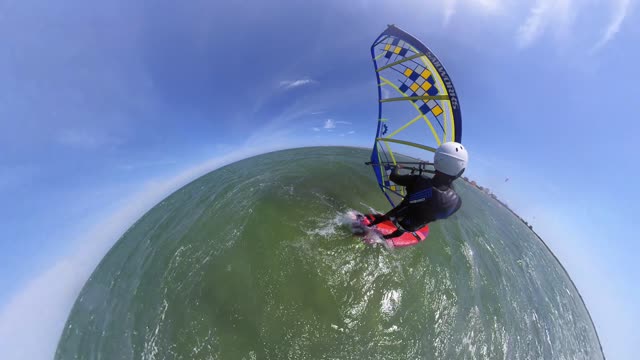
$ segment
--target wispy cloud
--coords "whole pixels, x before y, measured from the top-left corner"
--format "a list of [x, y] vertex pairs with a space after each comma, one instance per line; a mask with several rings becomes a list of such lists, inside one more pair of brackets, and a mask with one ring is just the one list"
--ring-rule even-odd
[[[590, 51], [595, 52], [612, 40], [622, 29], [624, 22], [628, 20], [637, 0], [531, 0], [527, 1], [515, 0], [442, 0], [441, 15], [443, 26], [448, 26], [455, 17], [470, 13], [472, 17], [485, 16], [498, 16], [505, 20], [515, 19], [515, 38], [518, 47], [525, 48], [534, 44], [543, 37], [550, 34], [560, 40], [568, 39], [572, 35], [586, 34], [588, 38], [597, 40]], [[597, 24], [597, 17], [607, 13], [611, 14], [608, 23], [602, 28], [591, 24]], [[590, 26], [578, 28], [572, 25], [578, 20], [589, 22]], [[383, 97], [388, 97], [383, 87]], [[471, 20], [465, 17], [465, 21]], [[593, 34], [598, 31], [598, 35]]]
[[[532, 7], [529, 9], [528, 14], [524, 21], [518, 28], [516, 38], [519, 46], [524, 48], [530, 46], [534, 43], [547, 32], [553, 32], [558, 36], [568, 35], [571, 26], [579, 13], [588, 13], [582, 8], [589, 4], [585, 2], [574, 0], [536, 0]], [[601, 2], [612, 14], [610, 21], [602, 31], [602, 35], [592, 48], [592, 52], [596, 51], [613, 39], [619, 32], [623, 23], [628, 17], [633, 7], [634, 0], [614, 0], [612, 1]], [[607, 11], [603, 9], [597, 9], [600, 11]]]
[[307, 85], [311, 84], [316, 82], [314, 80], [307, 78], [303, 78], [305, 79], [291, 80], [284, 80], [280, 82], [280, 87], [284, 88], [285, 89], [290, 89]]
[[314, 127], [311, 129], [314, 131], [320, 131], [320, 128]]
[[570, 10], [573, 5], [573, 0], [537, 0], [533, 6], [529, 10], [529, 14], [522, 25], [518, 28], [517, 35], [518, 45], [521, 47], [527, 47], [536, 41], [547, 29], [551, 24], [555, 24], [559, 26], [565, 25], [570, 22], [571, 16]]
[[338, 121], [331, 119], [327, 119], [324, 124], [323, 128], [326, 129], [335, 129], [337, 125], [351, 125], [352, 123], [353, 122], [345, 121]]
[[549, 11], [552, 1], [538, 0], [534, 7], [529, 10], [529, 15], [523, 24], [519, 27], [517, 35], [519, 45], [523, 47], [530, 45], [543, 31], [546, 17], [546, 13]]
[[505, 4], [505, 0], [468, 0], [469, 3], [479, 8], [483, 11], [489, 13], [494, 13], [502, 11]]
[[443, 8], [444, 12], [443, 17], [443, 24], [444, 26], [448, 25], [451, 19], [456, 11], [456, 0], [444, 0], [443, 3]]
[[107, 134], [87, 131], [88, 130], [72, 129], [66, 129], [58, 132], [55, 136], [54, 141], [59, 144], [65, 146], [87, 150], [96, 149], [103, 146], [116, 145], [121, 142], [120, 140]]
[[346, 134], [355, 134], [355, 131], [351, 130], [353, 131], [350, 131]]
[[164, 167], [170, 165], [174, 165], [178, 162], [174, 159], [162, 159], [164, 160], [150, 161], [139, 162], [131, 163], [124, 163], [119, 165], [118, 168], [122, 170], [130, 171], [131, 170], [146, 169], [154, 167], [158, 167], [162, 166]]
[[447, 26], [460, 7], [467, 9], [471, 8], [476, 11], [487, 14], [495, 14], [503, 12], [507, 1], [503, 0], [443, 0], [442, 4], [443, 14], [442, 18], [443, 20], [443, 26]]
[[327, 119], [324, 124], [324, 129], [333, 129], [337, 126], [336, 125], [335, 121], [331, 119]]
[[614, 11], [613, 16], [611, 20], [605, 30], [600, 40], [596, 43], [592, 49], [592, 52], [597, 50], [601, 48], [607, 43], [613, 39], [620, 30], [622, 24], [628, 15], [631, 10], [632, 6], [632, 0], [613, 0], [614, 6]]

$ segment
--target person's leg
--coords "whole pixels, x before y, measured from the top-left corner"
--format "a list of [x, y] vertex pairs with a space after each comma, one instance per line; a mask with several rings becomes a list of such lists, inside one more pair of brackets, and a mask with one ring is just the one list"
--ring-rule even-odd
[[404, 209], [399, 206], [397, 207], [392, 209], [385, 214], [375, 214], [371, 215], [373, 218], [368, 226], [373, 226], [388, 220], [395, 221], [394, 219], [397, 218], [397, 214], [403, 210]]
[[373, 226], [388, 220], [390, 219], [387, 215], [383, 214], [371, 214], [370, 216], [369, 214], [370, 222], [368, 225], [369, 226]]
[[405, 233], [405, 231], [398, 228], [397, 230], [389, 234], [383, 236], [384, 239], [389, 239], [394, 238], [400, 236]]
[[394, 221], [393, 221], [397, 228], [398, 229], [389, 234], [384, 236], [385, 239], [388, 239], [398, 237], [402, 235], [406, 232], [409, 231], [413, 231], [411, 226], [410, 219], [406, 217], [405, 217], [398, 220], [399, 219], [394, 219]]

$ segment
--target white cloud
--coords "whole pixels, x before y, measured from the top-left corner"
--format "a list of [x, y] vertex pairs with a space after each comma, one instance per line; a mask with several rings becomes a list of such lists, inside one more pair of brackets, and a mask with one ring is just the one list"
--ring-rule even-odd
[[280, 82], [280, 86], [286, 89], [290, 89], [310, 84], [315, 82], [315, 81], [311, 79], [305, 78], [306, 79], [290, 80], [284, 80]]
[[456, 0], [444, 0], [443, 5], [444, 14], [443, 15], [443, 24], [444, 26], [448, 25], [452, 17], [456, 11]]
[[331, 131], [333, 130], [331, 129], [335, 129], [338, 124], [343, 125], [350, 125], [353, 123], [346, 121], [336, 121], [332, 119], [327, 119], [324, 124], [323, 128], [328, 130]]
[[547, 16], [546, 14], [551, 7], [552, 1], [544, 0], [538, 0], [535, 6], [530, 9], [530, 14], [523, 24], [519, 27], [517, 36], [520, 46], [526, 46], [532, 43], [543, 31]]
[[163, 159], [165, 160], [150, 161], [130, 163], [124, 163], [117, 166], [119, 169], [128, 171], [132, 170], [136, 170], [146, 168], [166, 166], [174, 165], [178, 162], [174, 159]]
[[334, 120], [330, 119], [328, 119], [325, 121], [324, 128], [327, 129], [333, 129], [337, 126], [334, 124], [336, 124]]
[[614, 13], [612, 18], [610, 22], [606, 28], [600, 40], [596, 43], [592, 49], [593, 52], [599, 49], [614, 38], [616, 34], [620, 31], [621, 26], [625, 19], [628, 15], [631, 10], [632, 4], [632, 0], [614, 0]]
[[126, 205], [115, 211], [102, 222], [87, 230], [85, 234], [75, 239], [75, 243], [80, 244], [71, 254], [59, 260], [49, 268], [31, 280], [0, 308], [0, 359], [25, 359], [36, 360], [52, 358], [68, 315], [83, 285], [104, 255], [129, 227], [151, 208], [171, 193], [193, 180], [221, 166], [255, 155], [284, 148], [283, 143], [273, 142], [259, 148], [247, 145], [229, 153], [192, 167], [173, 177], [166, 179], [148, 181], [140, 186], [142, 190], [125, 201]]
[[[502, 40], [502, 33], [512, 37], [517, 47], [525, 48], [545, 40], [545, 45], [556, 42], [552, 45], [560, 45], [560, 53], [567, 53], [577, 50], [597, 50], [616, 37], [619, 32], [626, 29], [625, 22], [632, 22], [631, 18], [638, 0], [443, 0], [435, 4], [428, 4], [436, 11], [429, 14], [432, 21], [440, 22], [456, 35], [468, 37], [467, 33], [470, 28], [472, 32], [477, 33], [478, 41], [472, 41], [481, 48], [487, 48], [486, 43], [478, 43], [491, 34], [499, 35], [496, 39]], [[406, 8], [415, 7], [420, 2], [416, 0], [401, 1]], [[419, 23], [406, 24], [409, 33], [420, 28]], [[382, 86], [382, 98], [390, 97], [389, 91]], [[396, 7], [389, 6], [388, 11], [395, 11]], [[407, 15], [409, 10], [402, 10], [402, 15]]]
[[495, 14], [502, 13], [505, 9], [505, 5], [510, 0], [443, 0], [442, 4], [443, 14], [443, 25], [447, 26], [453, 17], [458, 11], [458, 7], [479, 11], [486, 14]]
[[314, 127], [311, 129], [314, 131], [320, 131], [320, 128]]
[[[534, 43], [547, 32], [553, 32], [557, 36], [568, 35], [571, 26], [579, 13], [586, 13], [593, 14], [595, 10], [600, 12], [606, 10], [593, 7], [589, 9], [582, 9], [591, 4], [585, 1], [569, 0], [536, 0], [534, 4], [529, 10], [528, 15], [523, 23], [518, 28], [516, 37], [519, 47], [528, 47]], [[632, 8], [633, 0], [615, 0], [601, 2], [605, 7], [609, 8], [613, 15], [598, 41], [592, 48], [592, 52], [597, 50], [613, 39], [620, 30], [622, 25], [627, 18]], [[579, 30], [584, 33], [584, 28]]]
[[537, 0], [534, 5], [529, 10], [529, 14], [524, 23], [518, 28], [517, 37], [519, 46], [526, 47], [530, 45], [534, 42], [552, 25], [556, 25], [556, 29], [561, 29], [567, 25], [571, 20], [571, 11], [574, 7], [573, 0]]
[[[625, 21], [627, 21], [634, 6], [635, 0], [532, 0], [528, 1], [508, 0], [443, 0], [441, 16], [444, 26], [448, 26], [455, 16], [471, 15], [476, 18], [486, 16], [500, 17], [498, 21], [511, 30], [510, 20], [515, 21], [516, 40], [518, 47], [525, 48], [532, 45], [545, 36], [550, 34], [561, 40], [568, 38], [572, 35], [584, 34], [589, 39], [597, 38], [597, 42], [592, 47], [592, 52], [596, 51], [613, 39], [620, 32]], [[582, 22], [587, 21], [591, 24], [596, 24], [595, 16], [610, 13], [610, 18], [604, 29], [594, 26], [577, 28], [573, 25], [580, 14]], [[383, 88], [383, 96], [387, 95]], [[463, 19], [469, 21], [474, 19]]]
[[493, 13], [501, 11], [505, 2], [504, 0], [469, 0], [470, 3], [485, 12]]
[[66, 146], [88, 150], [95, 149], [107, 145], [115, 145], [121, 142], [119, 140], [106, 134], [103, 134], [94, 132], [90, 132], [86, 130], [72, 129], [66, 129], [58, 132], [55, 136], [55, 140], [58, 144]]
[[[349, 131], [345, 133], [341, 133], [337, 135], [339, 136], [342, 137], [348, 136], [346, 135], [351, 135], [355, 133], [355, 131]], [[333, 130], [328, 130], [331, 131]]]

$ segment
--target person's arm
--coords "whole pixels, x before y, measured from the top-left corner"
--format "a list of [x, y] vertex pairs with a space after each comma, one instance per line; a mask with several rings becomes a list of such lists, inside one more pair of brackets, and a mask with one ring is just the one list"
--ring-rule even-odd
[[458, 200], [456, 205], [453, 211], [450, 215], [452, 215], [458, 211], [461, 207], [462, 203], [462, 199], [458, 196]]
[[402, 186], [407, 186], [412, 183], [413, 179], [414, 179], [415, 175], [399, 175], [398, 170], [403, 166], [397, 165], [394, 169], [392, 173], [390, 174], [389, 179], [395, 183]]
[[436, 215], [436, 219], [445, 219], [451, 216], [458, 211], [461, 207], [462, 203], [462, 199], [456, 194], [456, 201], [455, 205], [451, 206], [449, 210], [448, 211], [446, 210]]

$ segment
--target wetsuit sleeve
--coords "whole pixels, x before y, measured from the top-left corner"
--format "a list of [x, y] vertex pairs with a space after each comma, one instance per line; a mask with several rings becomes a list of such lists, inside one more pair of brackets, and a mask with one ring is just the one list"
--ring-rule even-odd
[[458, 196], [458, 200], [457, 204], [455, 208], [451, 214], [451, 215], [457, 212], [461, 207], [462, 203], [462, 199]]
[[456, 204], [444, 217], [445, 219], [451, 216], [457, 212], [461, 207], [462, 203], [462, 199], [456, 194], [457, 200]]
[[389, 179], [395, 183], [402, 186], [409, 186], [413, 181], [415, 177], [415, 175], [402, 175], [398, 174], [398, 169], [397, 166], [391, 174], [390, 173]]
[[440, 212], [435, 214], [435, 220], [445, 219], [451, 216], [458, 211], [461, 207], [462, 203], [462, 199], [454, 192], [450, 192], [449, 198], [442, 198], [441, 208]]

